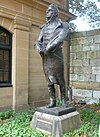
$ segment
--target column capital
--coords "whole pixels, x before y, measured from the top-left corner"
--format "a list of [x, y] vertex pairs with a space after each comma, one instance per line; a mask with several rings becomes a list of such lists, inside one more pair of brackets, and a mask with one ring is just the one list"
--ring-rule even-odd
[[29, 31], [29, 27], [30, 29], [31, 23], [30, 18], [23, 16], [17, 14], [14, 18], [14, 29], [18, 29], [26, 31]]

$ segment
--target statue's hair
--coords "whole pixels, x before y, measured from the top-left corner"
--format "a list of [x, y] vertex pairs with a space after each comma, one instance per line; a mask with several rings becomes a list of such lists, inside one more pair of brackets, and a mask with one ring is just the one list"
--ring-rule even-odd
[[58, 8], [55, 4], [51, 4], [48, 6], [52, 8], [52, 9], [57, 11], [58, 13]]
[[56, 16], [58, 16], [59, 11], [57, 6], [55, 4], [51, 4], [47, 7], [50, 8], [51, 6], [52, 10], [56, 13]]

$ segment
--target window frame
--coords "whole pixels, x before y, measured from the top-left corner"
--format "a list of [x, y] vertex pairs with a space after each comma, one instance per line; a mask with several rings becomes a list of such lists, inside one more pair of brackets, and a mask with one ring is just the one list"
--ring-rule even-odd
[[[8, 59], [8, 63], [9, 61], [8, 66], [8, 70], [7, 68], [8, 72], [8, 79], [9, 80], [0, 82], [0, 87], [11, 87], [12, 85], [12, 35], [9, 31], [4, 28], [0, 26], [0, 30], [1, 30], [9, 36], [9, 44], [0, 44], [0, 50], [7, 51], [8, 51], [9, 54]], [[3, 61], [4, 63], [4, 60]], [[2, 75], [2, 77], [3, 77], [3, 76]]]

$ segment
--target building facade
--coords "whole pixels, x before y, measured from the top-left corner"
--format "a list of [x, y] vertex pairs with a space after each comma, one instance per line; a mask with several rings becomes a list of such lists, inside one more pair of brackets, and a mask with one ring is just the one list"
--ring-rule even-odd
[[[68, 4], [66, 0], [12, 0], [0, 0], [0, 108], [1, 110], [6, 109], [22, 109], [29, 108], [29, 106], [36, 107], [34, 106], [39, 106], [45, 104], [48, 100], [48, 95], [46, 82], [42, 68], [41, 58], [40, 57], [36, 51], [34, 50], [33, 46], [39, 33], [39, 28], [45, 21], [45, 12], [49, 4], [54, 3], [59, 7], [60, 15], [59, 13], [60, 18], [64, 21], [75, 17], [67, 11], [69, 9], [66, 9]], [[67, 52], [67, 40], [64, 45], [64, 54], [68, 53]], [[65, 55], [65, 65], [67, 60]], [[66, 69], [66, 64], [65, 66], [65, 71]]]

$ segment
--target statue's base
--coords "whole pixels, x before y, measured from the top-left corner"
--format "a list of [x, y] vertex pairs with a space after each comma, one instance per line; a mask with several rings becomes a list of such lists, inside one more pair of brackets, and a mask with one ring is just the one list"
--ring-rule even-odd
[[76, 111], [76, 108], [72, 107], [64, 107], [60, 106], [58, 107], [49, 108], [45, 107], [41, 107], [37, 108], [37, 111], [40, 112], [53, 115], [58, 116], [64, 115], [72, 112]]
[[[61, 135], [65, 132], [73, 130], [79, 128], [81, 125], [80, 116], [78, 112], [73, 108], [68, 107], [68, 108], [58, 107], [52, 108], [40, 107], [42, 108], [38, 108], [34, 115], [32, 120], [31, 123], [30, 127], [41, 131], [44, 133], [47, 133], [53, 135], [55, 137], [61, 137]], [[54, 114], [54, 109], [57, 112], [55, 113]], [[67, 109], [69, 108], [69, 110]]]

